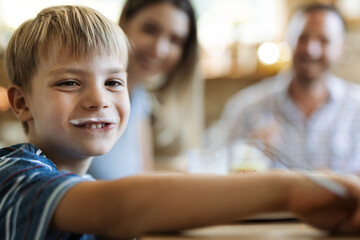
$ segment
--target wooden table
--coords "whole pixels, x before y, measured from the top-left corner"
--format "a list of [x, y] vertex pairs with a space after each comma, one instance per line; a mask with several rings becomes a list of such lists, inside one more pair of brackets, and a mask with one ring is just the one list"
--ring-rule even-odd
[[259, 222], [255, 221], [253, 222], [243, 222], [231, 224], [215, 226], [184, 231], [176, 234], [153, 235], [149, 235], [141, 237], [141, 240], [203, 240], [209, 239], [214, 240], [228, 240], [232, 239], [243, 240], [314, 240], [359, 240], [360, 236], [335, 236], [327, 234], [327, 233], [314, 228], [306, 224], [296, 221], [261, 221]]

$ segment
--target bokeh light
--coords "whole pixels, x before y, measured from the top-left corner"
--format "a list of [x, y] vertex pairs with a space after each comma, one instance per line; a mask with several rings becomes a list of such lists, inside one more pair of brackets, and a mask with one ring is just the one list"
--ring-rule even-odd
[[276, 44], [272, 42], [265, 42], [260, 45], [258, 49], [258, 57], [260, 61], [264, 64], [269, 65], [276, 63], [279, 59], [280, 55], [280, 50], [277, 44]]

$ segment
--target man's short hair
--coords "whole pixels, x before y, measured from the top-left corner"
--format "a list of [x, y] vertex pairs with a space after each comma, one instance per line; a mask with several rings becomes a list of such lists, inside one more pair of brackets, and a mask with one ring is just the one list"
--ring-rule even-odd
[[320, 12], [322, 11], [335, 14], [339, 19], [343, 28], [343, 36], [345, 36], [345, 34], [347, 27], [346, 21], [340, 12], [335, 6], [327, 4], [317, 3], [313, 3], [311, 4], [305, 5], [300, 7], [293, 13], [287, 28], [287, 30], [285, 34], [285, 39], [291, 44], [295, 43], [297, 40], [298, 35], [292, 31], [297, 27], [295, 27], [299, 21], [299, 19], [303, 17], [305, 15], [309, 14], [313, 12]]
[[303, 13], [309, 13], [315, 11], [327, 11], [335, 13], [341, 20], [345, 31], [347, 28], [347, 24], [344, 17], [338, 9], [333, 5], [329, 4], [328, 4], [315, 3], [304, 6], [300, 11]]

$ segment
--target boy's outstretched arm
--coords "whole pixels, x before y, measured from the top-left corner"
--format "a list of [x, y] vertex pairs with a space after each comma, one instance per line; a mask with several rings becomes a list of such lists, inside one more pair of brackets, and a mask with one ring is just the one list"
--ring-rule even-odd
[[70, 189], [60, 202], [53, 217], [52, 227], [58, 230], [71, 232], [92, 233], [119, 238], [133, 237], [145, 232], [177, 230], [194, 227], [220, 223], [237, 219], [254, 214], [266, 212], [288, 210], [291, 193], [295, 191], [301, 191], [305, 194], [322, 197], [324, 202], [331, 202], [336, 201], [336, 197], [303, 177], [296, 174], [276, 171], [264, 174], [224, 176], [177, 175], [147, 176], [136, 176], [114, 181], [83, 182]]

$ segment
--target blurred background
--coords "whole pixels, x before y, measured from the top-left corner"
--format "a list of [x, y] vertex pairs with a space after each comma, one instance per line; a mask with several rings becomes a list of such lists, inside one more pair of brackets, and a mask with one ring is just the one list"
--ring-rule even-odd
[[[288, 20], [292, 13], [298, 6], [311, 2], [319, 2], [336, 5], [344, 15], [348, 24], [347, 37], [347, 47], [344, 59], [334, 71], [337, 75], [351, 81], [360, 82], [360, 0], [325, 0], [321, 1], [309, 0], [191, 0], [197, 12], [198, 38], [201, 48], [201, 65], [205, 78], [205, 113], [206, 127], [215, 122], [219, 117], [227, 100], [241, 89], [262, 79], [273, 75], [282, 70], [289, 68], [291, 61], [291, 53], [288, 45], [284, 40], [284, 34], [286, 30]], [[85, 5], [95, 8], [114, 21], [118, 20], [124, 1], [118, 0], [0, 0], [0, 147], [9, 145], [21, 141], [25, 138], [21, 125], [12, 115], [7, 100], [6, 89], [9, 84], [3, 65], [3, 51], [13, 31], [24, 21], [35, 16], [43, 7], [62, 4], [72, 4]]]

